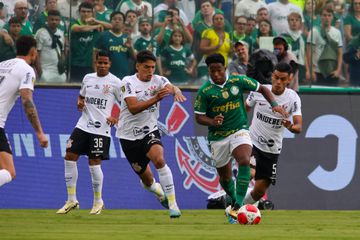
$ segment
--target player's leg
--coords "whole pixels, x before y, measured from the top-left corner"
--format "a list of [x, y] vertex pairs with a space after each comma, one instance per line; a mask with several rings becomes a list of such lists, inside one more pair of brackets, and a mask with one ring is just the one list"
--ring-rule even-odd
[[255, 181], [255, 185], [253, 190], [247, 193], [244, 200], [244, 204], [253, 204], [261, 199], [265, 194], [270, 185], [270, 181], [267, 179], [259, 179]]
[[243, 201], [247, 191], [250, 180], [250, 158], [252, 151], [252, 144], [248, 130], [241, 130], [232, 135], [231, 143], [230, 146], [232, 154], [238, 164], [238, 171], [236, 179], [236, 209], [243, 205]]
[[3, 128], [0, 128], [0, 187], [5, 184], [10, 182], [11, 181], [16, 177], [16, 173], [11, 149]]
[[157, 143], [153, 143], [147, 153], [147, 156], [154, 165], [158, 173], [160, 183], [164, 191], [169, 203], [170, 217], [172, 218], [176, 218], [181, 216], [181, 213], [179, 209], [176, 201], [175, 190], [173, 179], [173, 176], [171, 170], [167, 165], [164, 158], [163, 148], [162, 145], [161, 145]]
[[236, 200], [235, 185], [233, 179], [232, 167], [232, 163], [230, 160], [225, 166], [217, 168], [217, 171], [219, 175], [220, 180], [220, 184], [224, 190], [227, 194], [227, 195], [231, 197], [232, 202], [231, 203], [232, 207], [236, 202]]
[[169, 207], [167, 198], [160, 183], [156, 182], [155, 178], [153, 176], [151, 169], [149, 165], [147, 165], [146, 169], [143, 173], [139, 175], [141, 185], [147, 190], [151, 192], [155, 195], [162, 205], [164, 207], [168, 209]]
[[79, 157], [83, 153], [87, 146], [88, 138], [87, 134], [83, 131], [79, 129], [75, 128], [67, 142], [65, 158], [64, 163], [65, 168], [64, 169], [65, 180], [67, 191], [67, 200], [64, 206], [57, 211], [58, 214], [65, 214], [74, 209], [79, 208], [79, 203], [77, 199], [76, 192], [76, 187], [78, 178], [78, 174], [77, 161]]

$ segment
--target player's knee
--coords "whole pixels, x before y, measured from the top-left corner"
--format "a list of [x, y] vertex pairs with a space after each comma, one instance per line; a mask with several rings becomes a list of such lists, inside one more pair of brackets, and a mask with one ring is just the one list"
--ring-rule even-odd
[[156, 169], [159, 169], [164, 167], [165, 165], [165, 159], [162, 157], [158, 157], [154, 159], [153, 162], [154, 165]]
[[242, 156], [238, 156], [236, 160], [237, 161], [239, 166], [249, 166], [250, 162], [250, 156], [244, 155], [240, 155]]

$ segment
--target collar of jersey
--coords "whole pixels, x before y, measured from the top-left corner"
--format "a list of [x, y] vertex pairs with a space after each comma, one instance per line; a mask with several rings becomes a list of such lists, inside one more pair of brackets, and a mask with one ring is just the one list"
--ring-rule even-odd
[[210, 80], [209, 80], [211, 84], [215, 85], [221, 88], [223, 88], [227, 82], [229, 77], [229, 75], [226, 71], [226, 81], [221, 85], [214, 83], [212, 79], [211, 78], [210, 76]]

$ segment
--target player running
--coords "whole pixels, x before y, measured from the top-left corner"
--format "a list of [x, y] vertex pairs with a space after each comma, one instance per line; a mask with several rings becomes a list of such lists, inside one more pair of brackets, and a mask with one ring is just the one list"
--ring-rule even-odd
[[36, 63], [37, 55], [36, 41], [33, 37], [27, 36], [21, 36], [16, 43], [16, 50], [17, 48], [16, 58], [11, 59], [0, 63], [0, 186], [10, 182], [15, 178], [16, 173], [11, 148], [8, 142], [4, 129], [7, 118], [17, 99], [20, 96], [25, 113], [35, 132], [40, 144], [40, 146], [46, 148], [48, 145], [48, 140], [43, 131], [33, 99], [34, 82], [36, 77], [33, 69], [30, 65]]
[[76, 126], [67, 142], [65, 160], [65, 180], [67, 189], [68, 199], [63, 207], [56, 212], [59, 214], [65, 214], [74, 209], [79, 208], [79, 204], [76, 194], [76, 187], [78, 176], [77, 161], [80, 155], [87, 155], [89, 160], [89, 169], [91, 174], [94, 197], [93, 206], [89, 214], [100, 214], [104, 207], [104, 203], [102, 197], [103, 175], [101, 167], [101, 161], [109, 159], [109, 154], [111, 126], [117, 123], [117, 119], [111, 116], [111, 111], [115, 101], [120, 101], [120, 79], [109, 72], [111, 64], [109, 56], [106, 52], [101, 51], [97, 53], [95, 65], [96, 63], [97, 72], [85, 75], [80, 91], [77, 103], [77, 108], [82, 114]]
[[256, 162], [255, 184], [254, 189], [246, 194], [243, 204], [253, 204], [262, 198], [271, 184], [275, 185], [277, 170], [277, 163], [282, 147], [284, 129], [287, 128], [291, 133], [299, 134], [302, 129], [302, 123], [301, 102], [299, 97], [295, 91], [286, 87], [291, 82], [292, 69], [290, 65], [286, 63], [278, 63], [272, 75], [272, 85], [263, 85], [272, 92], [276, 102], [284, 108], [289, 115], [286, 119], [271, 110], [271, 106], [261, 94], [254, 92], [250, 93], [246, 101], [246, 107], [248, 111], [254, 106], [254, 111], [252, 121], [250, 128], [250, 135], [254, 146], [252, 152], [252, 156]]
[[[181, 216], [175, 197], [175, 189], [171, 170], [166, 163], [164, 158], [163, 147], [160, 138], [158, 127], [159, 106], [162, 99], [170, 94], [174, 95], [175, 100], [181, 102], [186, 100], [179, 89], [171, 84], [167, 78], [154, 74], [155, 70], [156, 60], [155, 56], [149, 50], [144, 50], [137, 53], [136, 65], [137, 73], [133, 75], [125, 77], [122, 82], [122, 92], [121, 111], [120, 118], [116, 135], [120, 140], [121, 145], [128, 161], [135, 172], [139, 177], [144, 188], [155, 194], [163, 206], [169, 209], [170, 218], [176, 218]], [[150, 160], [153, 163], [158, 173], [160, 184], [155, 180], [149, 165]]]
[[[205, 83], [201, 87], [198, 91], [194, 108], [196, 120], [199, 124], [208, 126], [208, 140], [210, 144], [212, 156], [215, 161], [217, 171], [220, 177], [220, 183], [224, 190], [232, 198], [232, 203], [226, 211], [230, 222], [234, 223], [233, 219], [237, 219], [237, 210], [243, 205], [243, 201], [247, 190], [250, 179], [250, 170], [249, 163], [252, 150], [252, 144], [249, 133], [247, 115], [243, 101], [243, 91], [258, 91], [271, 105], [271, 110], [280, 113], [279, 116], [286, 116], [284, 109], [277, 104], [269, 89], [260, 84], [254, 79], [244, 76], [227, 76], [224, 57], [220, 54], [212, 54], [206, 58], [210, 79]], [[233, 156], [239, 165], [236, 180], [236, 190], [234, 185], [231, 160]]]

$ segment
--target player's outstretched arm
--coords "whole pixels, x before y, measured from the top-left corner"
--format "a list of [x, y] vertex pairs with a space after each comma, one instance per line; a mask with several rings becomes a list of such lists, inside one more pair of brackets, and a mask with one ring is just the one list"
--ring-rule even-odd
[[22, 100], [22, 104], [26, 115], [28, 119], [35, 131], [41, 146], [42, 147], [46, 148], [48, 145], [48, 140], [44, 133], [39, 119], [38, 116], [36, 107], [33, 101], [32, 93], [32, 89], [20, 89], [20, 95]]
[[183, 102], [186, 101], [186, 97], [183, 95], [181, 90], [177, 86], [170, 84], [166, 85], [165, 87], [169, 89], [169, 90], [174, 96], [174, 100], [179, 102]]
[[199, 114], [195, 113], [195, 118], [197, 123], [203, 125], [208, 126], [212, 126], [217, 127], [221, 126], [224, 120], [224, 116], [221, 114], [218, 115], [213, 118], [211, 118], [207, 116], [204, 114]]
[[272, 107], [273, 112], [277, 112], [281, 114], [284, 118], [288, 117], [288, 114], [283, 107], [278, 105], [278, 104], [275, 100], [270, 90], [262, 85], [261, 84], [258, 90], [270, 104]]

